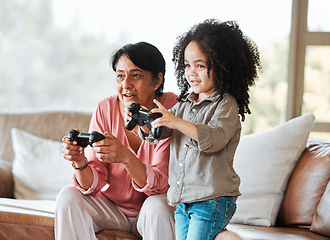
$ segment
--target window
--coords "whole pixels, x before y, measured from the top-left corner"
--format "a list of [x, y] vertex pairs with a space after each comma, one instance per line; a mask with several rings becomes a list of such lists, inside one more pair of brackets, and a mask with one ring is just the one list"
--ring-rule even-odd
[[[243, 124], [243, 133], [260, 132], [275, 126], [301, 114], [313, 112], [316, 116], [315, 133], [329, 132], [329, 113], [324, 113], [324, 109], [329, 109], [329, 94], [325, 91], [329, 85], [329, 65], [327, 56], [329, 51], [329, 16], [327, 12], [329, 0], [279, 0], [275, 1], [253, 0], [207, 0], [203, 1], [189, 0], [169, 0], [163, 4], [150, 0], [135, 1], [129, 0], [124, 2], [103, 0], [90, 1], [86, 0], [39, 0], [33, 1], [25, 0], [15, 1], [5, 0], [0, 2], [0, 109], [16, 110], [29, 108], [86, 109], [92, 111], [99, 100], [116, 92], [113, 73], [109, 66], [109, 59], [114, 50], [129, 42], [147, 41], [157, 46], [163, 54], [167, 62], [165, 90], [178, 93], [171, 60], [172, 48], [177, 36], [195, 24], [208, 18], [216, 18], [222, 20], [236, 20], [243, 31], [259, 45], [263, 70], [261, 78], [251, 90], [251, 113]], [[321, 88], [315, 88], [316, 75]], [[292, 24], [290, 37], [291, 18]]]
[[313, 113], [316, 118], [315, 123], [310, 136], [317, 138], [322, 138], [330, 140], [330, 116], [329, 112], [330, 106], [330, 64], [329, 60], [330, 52], [330, 30], [328, 25], [330, 18], [326, 10], [329, 9], [330, 2], [325, 0], [293, 0], [292, 23], [291, 35], [289, 75], [289, 86], [287, 116], [287, 120], [302, 114]]

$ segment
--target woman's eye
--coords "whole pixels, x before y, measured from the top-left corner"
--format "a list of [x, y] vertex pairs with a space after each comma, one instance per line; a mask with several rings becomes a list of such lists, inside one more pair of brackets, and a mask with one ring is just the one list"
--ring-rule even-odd
[[133, 79], [135, 79], [136, 80], [141, 78], [141, 75], [139, 74], [134, 74], [132, 75]]
[[125, 76], [121, 74], [117, 74], [117, 79], [123, 79], [124, 77]]

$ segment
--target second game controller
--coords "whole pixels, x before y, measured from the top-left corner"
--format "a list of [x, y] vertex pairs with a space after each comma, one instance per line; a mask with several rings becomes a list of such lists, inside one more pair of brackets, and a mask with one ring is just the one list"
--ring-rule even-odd
[[125, 125], [126, 129], [131, 130], [137, 125], [142, 126], [146, 125], [150, 129], [152, 134], [154, 138], [159, 139], [161, 135], [162, 127], [154, 128], [151, 123], [156, 119], [163, 116], [162, 115], [161, 113], [153, 113], [150, 111], [141, 107], [142, 106], [138, 103], [132, 103], [128, 108], [129, 111], [132, 112], [132, 116], [131, 114], [132, 119], [131, 120], [126, 122]]

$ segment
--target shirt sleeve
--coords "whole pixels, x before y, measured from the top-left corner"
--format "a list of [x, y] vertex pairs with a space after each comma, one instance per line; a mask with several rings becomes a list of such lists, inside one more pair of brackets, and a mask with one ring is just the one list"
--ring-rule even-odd
[[[172, 133], [172, 129], [167, 128], [163, 127], [161, 139], [163, 140], [155, 139], [152, 134], [146, 135], [143, 131], [139, 130], [139, 134], [142, 139], [154, 144], [152, 149], [149, 153], [149, 162], [150, 163], [146, 164], [147, 181], [146, 185], [142, 188], [138, 187], [133, 181], [132, 184], [136, 191], [143, 192], [147, 195], [151, 195], [159, 193], [166, 193], [169, 187], [168, 180], [168, 170], [170, 154], [170, 137]], [[170, 94], [166, 101], [164, 105], [169, 111], [175, 114], [176, 104], [177, 104], [176, 95]]]
[[234, 136], [238, 128], [239, 120], [237, 101], [232, 98], [225, 98], [219, 105], [213, 115], [211, 121], [207, 124], [197, 124], [198, 144], [200, 150], [207, 153], [216, 152], [222, 150]]
[[82, 193], [85, 195], [89, 195], [92, 194], [93, 196], [93, 191], [94, 193], [96, 187], [98, 184], [97, 172], [96, 171], [93, 167], [91, 167], [93, 175], [93, 182], [90, 188], [86, 190], [80, 186], [76, 179], [75, 174], [73, 178], [73, 183], [76, 188]]
[[[90, 188], [86, 190], [80, 187], [79, 183], [77, 181], [75, 175], [73, 178], [73, 183], [79, 191], [80, 190], [83, 194], [89, 195], [90, 194], [94, 196], [99, 192], [100, 192], [103, 186], [108, 183], [108, 164], [100, 162], [96, 157], [94, 152], [89, 145], [85, 150], [86, 157], [89, 161], [89, 166], [91, 167], [93, 175], [93, 180], [92, 184]], [[102, 108], [100, 103], [97, 108], [93, 114], [90, 125], [89, 132], [93, 131], [97, 131], [101, 133], [109, 130], [105, 129], [104, 116], [102, 113]]]
[[138, 187], [132, 180], [132, 184], [135, 190], [139, 192], [142, 192], [149, 196], [155, 194], [161, 193], [165, 193], [169, 187], [168, 180], [168, 170], [170, 151], [170, 138], [165, 139], [158, 142], [152, 152], [153, 156], [150, 156], [151, 163], [147, 164], [145, 162], [147, 177], [147, 181], [146, 185], [142, 188]]

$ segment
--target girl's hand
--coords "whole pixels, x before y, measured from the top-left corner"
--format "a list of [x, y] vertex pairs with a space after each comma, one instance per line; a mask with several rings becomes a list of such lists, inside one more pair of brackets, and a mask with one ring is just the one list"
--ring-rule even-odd
[[154, 99], [154, 103], [159, 107], [151, 110], [154, 113], [161, 113], [163, 116], [159, 118], [152, 122], [152, 125], [156, 128], [161, 126], [165, 126], [172, 129], [177, 129], [177, 127], [179, 123], [182, 119], [181, 119], [177, 117], [173, 114], [168, 111], [158, 100]]
[[155, 104], [159, 107], [152, 110], [153, 113], [161, 113], [164, 115], [161, 117], [156, 119], [152, 124], [155, 127], [165, 126], [169, 128], [178, 130], [196, 141], [198, 141], [197, 128], [198, 127], [194, 124], [175, 116], [175, 115], [171, 113], [158, 101], [154, 99]]

